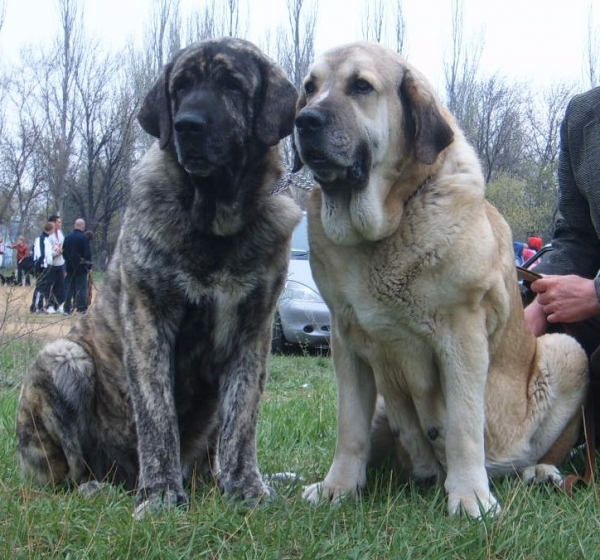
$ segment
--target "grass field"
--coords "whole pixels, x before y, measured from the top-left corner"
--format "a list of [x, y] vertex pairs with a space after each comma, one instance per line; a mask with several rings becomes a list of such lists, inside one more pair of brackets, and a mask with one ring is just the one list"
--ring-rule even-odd
[[[349, 500], [338, 506], [310, 506], [301, 499], [302, 482], [277, 485], [278, 499], [255, 510], [224, 500], [212, 484], [191, 489], [189, 508], [160, 513], [137, 522], [132, 518], [133, 497], [118, 488], [105, 488], [91, 498], [84, 498], [74, 491], [55, 491], [23, 484], [18, 476], [15, 454], [14, 420], [20, 380], [41, 342], [38, 335], [3, 335], [0, 329], [0, 558], [121, 559], [181, 559], [185, 558], [232, 559], [466, 559], [600, 559], [599, 486], [577, 489], [571, 497], [556, 488], [523, 486], [516, 477], [493, 482], [504, 509], [498, 518], [480, 521], [447, 518], [443, 489], [400, 484], [389, 472], [372, 473], [365, 494], [357, 501]], [[262, 473], [293, 471], [308, 483], [322, 478], [328, 470], [335, 444], [336, 391], [329, 357], [278, 356], [271, 359], [270, 376], [261, 410], [258, 445]]]

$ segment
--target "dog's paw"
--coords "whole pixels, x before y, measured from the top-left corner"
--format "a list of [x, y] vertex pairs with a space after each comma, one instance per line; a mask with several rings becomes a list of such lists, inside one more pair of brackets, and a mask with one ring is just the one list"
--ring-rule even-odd
[[331, 485], [323, 482], [315, 483], [305, 487], [302, 496], [305, 500], [314, 505], [322, 503], [329, 502], [334, 504], [338, 503], [345, 498], [355, 498], [358, 494], [358, 489]]
[[137, 520], [141, 520], [146, 516], [153, 513], [186, 505], [187, 503], [187, 496], [184, 491], [179, 491], [168, 489], [158, 489], [154, 490], [140, 489], [138, 492], [138, 499], [139, 503], [134, 512], [133, 517]]
[[267, 504], [273, 501], [276, 497], [276, 493], [274, 489], [263, 482], [259, 477], [257, 480], [243, 484], [225, 484], [221, 481], [219, 485], [224, 496], [229, 499], [242, 502], [249, 507], [254, 507]]
[[453, 493], [448, 493], [448, 512], [450, 516], [466, 515], [475, 519], [480, 519], [485, 516], [490, 517], [495, 517], [501, 513], [501, 507], [491, 492], [476, 494], [474, 491], [464, 495]]
[[552, 483], [559, 486], [563, 483], [563, 477], [559, 469], [553, 465], [541, 463], [527, 467], [522, 471], [522, 476], [523, 482], [527, 484], [538, 483]]
[[84, 483], [79, 484], [77, 488], [78, 493], [84, 497], [89, 498], [93, 496], [102, 489], [108, 484], [99, 482], [95, 480], [91, 480]]

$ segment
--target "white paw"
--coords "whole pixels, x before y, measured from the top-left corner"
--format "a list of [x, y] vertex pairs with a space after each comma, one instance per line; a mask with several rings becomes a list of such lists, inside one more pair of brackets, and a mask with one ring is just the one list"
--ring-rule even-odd
[[305, 487], [302, 497], [310, 503], [314, 505], [326, 502], [337, 503], [346, 497], [357, 497], [357, 492], [356, 488], [349, 488], [330, 485], [323, 482], [321, 483], [316, 483]]
[[471, 491], [469, 494], [463, 495], [452, 493], [448, 494], [448, 512], [450, 516], [454, 516], [463, 514], [476, 519], [480, 519], [484, 516], [495, 517], [500, 514], [501, 508], [495, 497], [489, 492], [482, 494], [477, 494]]
[[528, 484], [535, 483], [545, 483], [549, 482], [559, 486], [563, 483], [563, 477], [560, 471], [556, 466], [548, 464], [537, 464], [525, 468], [522, 472], [522, 478], [524, 482]]

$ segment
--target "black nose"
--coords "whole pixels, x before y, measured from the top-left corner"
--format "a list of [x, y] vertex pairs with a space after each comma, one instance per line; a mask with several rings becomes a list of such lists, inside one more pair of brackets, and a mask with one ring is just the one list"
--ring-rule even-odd
[[191, 134], [204, 132], [207, 127], [207, 119], [202, 115], [186, 113], [177, 116], [174, 120], [174, 129], [179, 133], [189, 133]]
[[323, 113], [319, 111], [309, 110], [306, 109], [299, 112], [295, 120], [295, 127], [301, 132], [307, 132], [320, 130], [326, 125], [327, 119]]

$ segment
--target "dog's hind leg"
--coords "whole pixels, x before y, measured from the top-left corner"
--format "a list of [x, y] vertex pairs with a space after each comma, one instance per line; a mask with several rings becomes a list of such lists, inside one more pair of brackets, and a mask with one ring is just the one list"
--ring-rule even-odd
[[65, 339], [61, 339], [44, 346], [24, 381], [19, 400], [17, 415], [17, 443], [23, 477], [34, 477], [39, 483], [55, 485], [68, 482], [80, 483], [89, 474], [81, 448], [82, 436], [88, 423], [87, 417], [92, 408], [93, 386], [93, 363], [80, 345]]
[[588, 360], [583, 350], [573, 338], [563, 334], [551, 334], [538, 338], [536, 368], [529, 382], [528, 393], [528, 401], [532, 431], [529, 435], [530, 453], [538, 458], [536, 464], [523, 469], [523, 479], [529, 482], [553, 481], [559, 483], [562, 478], [557, 468], [568, 456], [579, 435], [581, 416], [581, 406], [585, 399], [588, 383]]
[[557, 466], [564, 462], [569, 455], [579, 435], [581, 419], [580, 415], [576, 414], [568, 424], [559, 437], [545, 455], [539, 459], [537, 464], [527, 467], [522, 472], [522, 478], [525, 483], [537, 483], [552, 482], [558, 485], [563, 482], [563, 477]]

